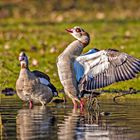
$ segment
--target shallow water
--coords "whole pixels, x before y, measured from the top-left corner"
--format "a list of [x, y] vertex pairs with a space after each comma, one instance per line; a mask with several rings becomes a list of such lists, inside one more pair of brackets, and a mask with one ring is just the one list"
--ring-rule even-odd
[[[0, 124], [1, 129], [0, 136], [1, 139], [16, 140], [14, 139], [25, 140], [36, 140], [40, 139], [45, 140], [49, 139], [50, 140], [91, 140], [95, 139], [96, 140], [136, 140], [140, 139], [140, 103], [137, 101], [130, 101], [124, 102], [120, 104], [116, 104], [109, 100], [100, 101], [100, 111], [97, 112], [87, 111], [80, 112], [80, 110], [72, 110], [72, 104], [52, 104], [46, 107], [36, 106], [32, 109], [28, 109], [28, 107], [22, 105], [21, 101], [10, 98], [5, 99], [1, 99], [0, 110], [2, 125]], [[104, 115], [104, 112], [109, 112], [109, 115]]]

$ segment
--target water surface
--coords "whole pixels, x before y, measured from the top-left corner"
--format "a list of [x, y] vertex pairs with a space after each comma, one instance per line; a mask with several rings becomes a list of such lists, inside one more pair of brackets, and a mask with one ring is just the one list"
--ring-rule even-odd
[[[45, 107], [40, 106], [36, 106], [32, 109], [28, 109], [28, 106], [22, 104], [21, 101], [11, 98], [7, 98], [1, 100], [0, 108], [1, 120], [0, 120], [2, 124], [0, 124], [1, 130], [0, 134], [2, 139], [12, 140], [16, 139], [21, 140], [36, 140], [41, 139], [48, 140], [46, 139], [53, 140], [94, 140], [92, 139], [101, 140], [136, 140], [140, 139], [140, 103], [137, 101], [130, 101], [124, 102], [120, 104], [116, 104], [112, 101], [108, 100], [101, 101], [100, 106], [100, 111], [94, 111], [96, 112], [86, 110], [82, 112], [79, 110], [72, 110], [72, 104], [67, 103], [66, 105], [61, 103], [62, 104], [50, 104], [49, 106]], [[107, 114], [103, 113], [107, 112]]]

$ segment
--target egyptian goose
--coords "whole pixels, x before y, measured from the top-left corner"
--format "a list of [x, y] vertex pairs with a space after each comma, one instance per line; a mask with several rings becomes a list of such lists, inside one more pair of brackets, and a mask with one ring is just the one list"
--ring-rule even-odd
[[52, 100], [53, 96], [57, 96], [58, 94], [56, 89], [53, 84], [51, 84], [49, 76], [41, 72], [36, 70], [34, 71], [30, 71], [28, 67], [28, 58], [24, 52], [21, 52], [19, 56], [19, 59], [21, 68], [18, 79], [17, 78], [16, 87], [17, 94], [21, 100], [25, 101], [29, 101], [30, 105], [30, 108], [32, 108], [33, 103], [42, 103], [40, 104], [44, 105], [48, 103]]
[[69, 44], [67, 48], [58, 56], [58, 59], [57, 64], [59, 77], [62, 84], [64, 88], [65, 93], [70, 97], [73, 102], [74, 106], [74, 108], [77, 108], [77, 102], [79, 102], [82, 109], [84, 105], [82, 98], [84, 95], [84, 93], [89, 92], [93, 93], [95, 88], [96, 89], [104, 87], [116, 82], [128, 80], [133, 78], [137, 76], [136, 75], [140, 70], [140, 59], [135, 58], [125, 53], [112, 49], [103, 50], [93, 49], [86, 53], [81, 55], [82, 52], [84, 48], [88, 45], [90, 41], [90, 37], [88, 33], [78, 26], [71, 29], [66, 29], [66, 31], [70, 33], [76, 40]]

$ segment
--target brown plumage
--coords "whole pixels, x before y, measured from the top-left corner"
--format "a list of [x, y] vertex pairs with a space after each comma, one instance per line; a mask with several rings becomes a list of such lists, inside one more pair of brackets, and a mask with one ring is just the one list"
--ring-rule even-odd
[[86, 53], [81, 55], [81, 54], [83, 50], [89, 43], [90, 39], [89, 34], [79, 27], [75, 27], [71, 29], [67, 29], [67, 30], [76, 40], [74, 41], [59, 55], [57, 64], [59, 77], [62, 84], [65, 92], [72, 100], [75, 108], [77, 107], [77, 102], [79, 102], [81, 106], [82, 109], [83, 107], [83, 102], [81, 98], [86, 92], [91, 92], [91, 93], [96, 89], [104, 87], [116, 82], [128, 80], [134, 78], [139, 71], [140, 73], [140, 60], [133, 57], [125, 53], [123, 53], [113, 49], [102, 50], [100, 51], [97, 49], [93, 49]]
[[57, 92], [55, 87], [51, 84], [49, 76], [41, 72], [36, 70], [34, 71], [30, 71], [28, 67], [28, 59], [25, 53], [21, 52], [19, 58], [20, 63], [21, 67], [20, 73], [16, 83], [16, 88], [17, 94], [21, 100], [25, 101], [29, 101], [32, 107], [32, 102], [35, 103], [42, 103], [40, 104], [44, 105], [48, 103], [52, 100], [53, 96], [57, 96]]

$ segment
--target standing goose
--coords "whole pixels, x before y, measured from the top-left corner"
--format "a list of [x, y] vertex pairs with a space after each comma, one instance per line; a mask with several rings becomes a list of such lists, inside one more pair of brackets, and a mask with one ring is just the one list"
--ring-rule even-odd
[[28, 58], [24, 52], [21, 52], [19, 56], [19, 59], [21, 68], [18, 79], [17, 78], [16, 87], [17, 94], [21, 100], [25, 101], [29, 101], [30, 105], [30, 108], [32, 108], [33, 103], [42, 103], [40, 104], [44, 105], [48, 103], [52, 100], [53, 96], [57, 96], [58, 94], [56, 88], [51, 84], [49, 76], [41, 72], [36, 70], [34, 71], [30, 71], [28, 67]]
[[71, 29], [66, 29], [66, 31], [70, 33], [76, 40], [69, 44], [67, 48], [59, 55], [57, 64], [59, 77], [62, 84], [64, 88], [65, 93], [71, 98], [74, 105], [74, 108], [77, 108], [77, 102], [79, 102], [82, 109], [84, 105], [82, 98], [85, 92], [94, 92], [94, 89], [105, 87], [111, 84], [116, 82], [128, 80], [133, 78], [137, 76], [136, 75], [140, 70], [140, 60], [120, 51], [111, 49], [103, 50], [93, 49], [86, 53], [81, 55], [82, 52], [84, 48], [88, 45], [90, 41], [90, 37], [88, 33], [81, 28], [77, 26]]

